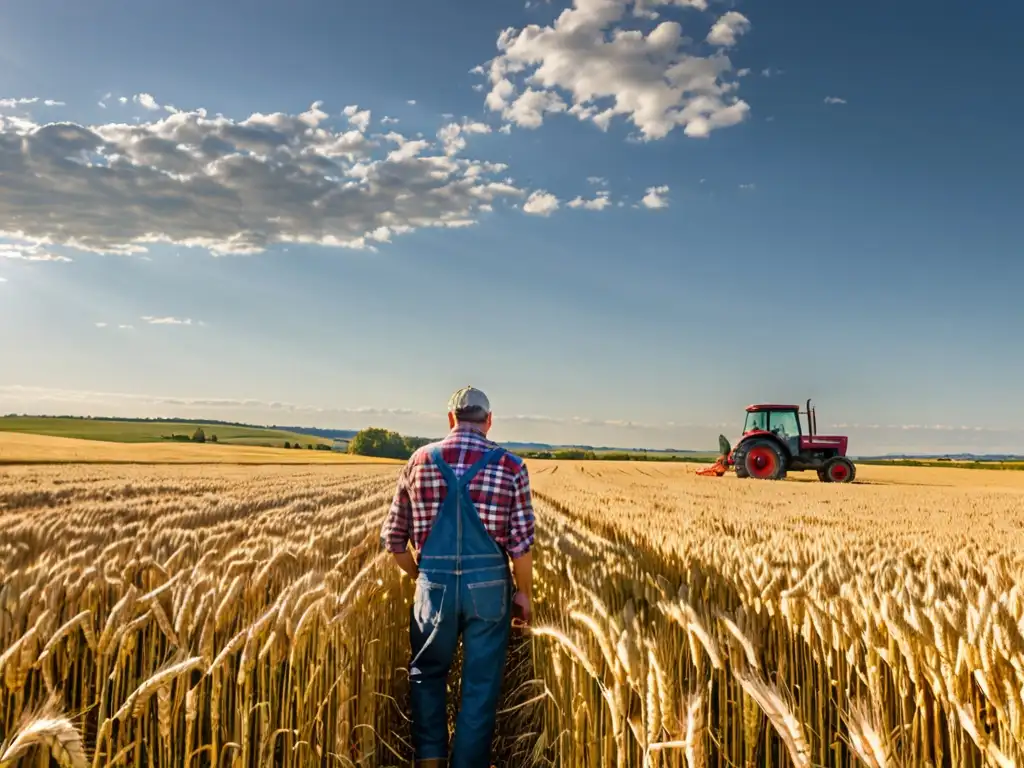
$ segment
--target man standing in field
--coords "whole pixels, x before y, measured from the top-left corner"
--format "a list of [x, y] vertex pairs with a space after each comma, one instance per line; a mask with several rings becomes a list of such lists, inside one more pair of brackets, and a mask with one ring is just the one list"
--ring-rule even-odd
[[[478, 388], [466, 387], [453, 394], [448, 404], [449, 436], [421, 448], [412, 455], [399, 478], [395, 497], [380, 533], [384, 545], [402, 569], [415, 581], [415, 595], [410, 615], [412, 736], [417, 767], [485, 768], [489, 764], [498, 700], [501, 690], [513, 612], [528, 624], [531, 614], [534, 519], [528, 473], [523, 461], [486, 438], [493, 420], [488, 398]], [[447, 676], [461, 635], [463, 644], [462, 696], [452, 744], [449, 751], [446, 709]], [[409, 541], [418, 552], [418, 559], [406, 548]]]

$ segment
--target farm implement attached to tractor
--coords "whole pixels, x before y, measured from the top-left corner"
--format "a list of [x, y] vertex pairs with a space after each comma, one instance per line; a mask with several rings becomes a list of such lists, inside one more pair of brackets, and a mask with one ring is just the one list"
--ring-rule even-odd
[[[809, 398], [804, 412], [797, 405], [757, 404], [748, 406], [743, 434], [734, 449], [723, 435], [719, 437], [721, 455], [713, 465], [697, 470], [698, 475], [721, 477], [732, 468], [740, 478], [776, 480], [785, 478], [788, 472], [814, 470], [822, 482], [844, 483], [854, 481], [857, 468], [847, 456], [848, 436], [817, 435], [816, 413]], [[802, 427], [800, 415], [806, 416], [806, 431]]]

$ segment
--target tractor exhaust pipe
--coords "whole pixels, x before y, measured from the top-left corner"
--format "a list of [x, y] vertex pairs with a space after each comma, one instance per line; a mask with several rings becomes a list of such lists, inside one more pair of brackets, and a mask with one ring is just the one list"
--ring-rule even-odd
[[810, 436], [814, 436], [817, 432], [816, 425], [816, 415], [811, 405], [811, 399], [809, 398], [806, 403], [808, 422], [808, 427]]

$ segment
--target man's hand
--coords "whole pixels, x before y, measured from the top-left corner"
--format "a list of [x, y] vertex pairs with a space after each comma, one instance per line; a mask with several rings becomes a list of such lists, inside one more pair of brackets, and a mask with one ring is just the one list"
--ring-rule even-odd
[[527, 629], [532, 621], [532, 609], [531, 600], [526, 594], [517, 591], [513, 597], [513, 628]]
[[415, 581], [418, 575], [418, 565], [412, 553], [408, 549], [401, 553], [393, 553], [393, 557], [400, 568]]

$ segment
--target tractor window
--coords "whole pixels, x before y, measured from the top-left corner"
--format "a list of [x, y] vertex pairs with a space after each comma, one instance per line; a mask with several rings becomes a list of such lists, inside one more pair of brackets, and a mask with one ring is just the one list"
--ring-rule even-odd
[[744, 429], [744, 433], [754, 430], [765, 430], [767, 422], [767, 413], [762, 411], [758, 412], [748, 412], [746, 418]]
[[797, 414], [792, 411], [776, 411], [770, 413], [769, 429], [784, 438], [791, 437], [796, 437], [800, 435], [800, 427]]

